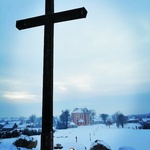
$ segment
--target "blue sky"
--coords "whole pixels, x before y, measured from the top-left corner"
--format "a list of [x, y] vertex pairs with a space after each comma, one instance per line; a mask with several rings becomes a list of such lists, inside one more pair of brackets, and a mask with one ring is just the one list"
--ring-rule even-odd
[[[55, 12], [84, 7], [89, 11], [86, 19], [77, 20], [73, 21], [55, 24], [54, 62], [54, 115], [59, 115], [63, 109], [68, 109], [71, 111], [77, 107], [85, 107], [96, 110], [97, 114], [104, 113], [112, 114], [119, 110], [126, 115], [138, 113], [150, 113], [150, 25], [150, 1], [148, 0], [98, 0], [62, 0], [64, 1], [55, 0]], [[18, 0], [12, 1], [6, 0], [2, 0], [0, 7], [0, 68], [0, 117], [19, 116], [29, 116], [32, 114], [41, 115], [42, 84], [43, 50], [43, 27], [38, 27], [21, 31], [17, 30], [15, 26], [16, 20], [33, 17], [44, 14], [44, 2], [40, 0], [39, 1], [33, 0]]]

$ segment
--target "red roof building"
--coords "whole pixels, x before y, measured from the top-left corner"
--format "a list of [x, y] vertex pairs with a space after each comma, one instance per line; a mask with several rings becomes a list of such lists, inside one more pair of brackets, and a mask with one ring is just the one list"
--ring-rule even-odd
[[71, 114], [73, 122], [77, 125], [79, 126], [84, 125], [89, 125], [90, 123], [90, 114], [87, 108], [75, 108]]

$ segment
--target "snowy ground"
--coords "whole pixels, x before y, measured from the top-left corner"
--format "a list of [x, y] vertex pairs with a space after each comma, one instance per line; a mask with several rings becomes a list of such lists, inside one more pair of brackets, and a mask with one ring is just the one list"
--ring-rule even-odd
[[[132, 147], [136, 150], [150, 150], [150, 130], [143, 130], [135, 129], [136, 124], [132, 124], [132, 127], [128, 125], [125, 126], [125, 128], [116, 128], [116, 126], [107, 127], [104, 125], [83, 126], [77, 128], [64, 130], [57, 130], [54, 135], [54, 146], [59, 143], [60, 144], [64, 147], [63, 150], [68, 150], [72, 147], [76, 147], [76, 150], [82, 150], [86, 145], [87, 150], [89, 150], [91, 143], [97, 139], [102, 140], [110, 146], [112, 150], [119, 150], [120, 147]], [[3, 139], [0, 143], [0, 150], [18, 150], [11, 144], [17, 139], [13, 138], [11, 139]], [[34, 136], [34, 138], [38, 140], [38, 146], [32, 150], [40, 150], [40, 136]], [[22, 148], [21, 148], [21, 150], [26, 150]], [[77, 144], [76, 141], [76, 136], [77, 138]]]

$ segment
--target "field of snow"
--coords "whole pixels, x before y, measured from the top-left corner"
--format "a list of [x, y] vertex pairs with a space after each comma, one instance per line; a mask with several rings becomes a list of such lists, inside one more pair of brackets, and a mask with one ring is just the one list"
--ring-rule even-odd
[[[103, 125], [81, 126], [77, 128], [64, 130], [57, 130], [54, 134], [54, 147], [56, 144], [60, 144], [63, 146], [63, 150], [69, 150], [69, 148], [77, 148], [74, 150], [81, 150], [85, 147], [89, 150], [90, 147], [92, 142], [98, 139], [102, 140], [110, 146], [112, 150], [119, 150], [120, 147], [131, 147], [135, 149], [136, 150], [150, 150], [150, 130], [143, 130], [135, 129], [136, 124], [132, 124], [132, 128], [131, 125], [126, 125], [125, 128], [116, 128], [116, 126], [107, 127]], [[17, 139], [13, 138], [11, 139], [3, 139], [0, 143], [0, 150], [18, 150], [11, 144]], [[34, 138], [38, 140], [38, 146], [32, 150], [40, 150], [40, 136], [34, 136]], [[22, 150], [26, 150], [23, 148], [19, 149]]]

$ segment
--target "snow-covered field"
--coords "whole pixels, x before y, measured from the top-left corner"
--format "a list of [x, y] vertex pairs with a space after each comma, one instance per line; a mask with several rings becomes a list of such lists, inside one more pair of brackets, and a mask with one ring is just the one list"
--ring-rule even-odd
[[[103, 125], [82, 126], [81, 126], [77, 128], [64, 130], [57, 130], [54, 135], [54, 147], [56, 144], [60, 144], [63, 146], [63, 150], [69, 150], [69, 148], [73, 148], [74, 147], [78, 150], [83, 150], [83, 147], [85, 147], [89, 150], [90, 147], [92, 142], [93, 141], [98, 140], [96, 139], [102, 140], [110, 146], [112, 150], [119, 150], [120, 147], [131, 147], [135, 149], [136, 150], [150, 150], [150, 130], [143, 130], [135, 129], [136, 124], [132, 124], [132, 128], [131, 125], [126, 125], [125, 128], [121, 128], [117, 129], [115, 125], [110, 127], [110, 128]], [[17, 150], [12, 144], [16, 139], [17, 138], [14, 138], [10, 139], [3, 139], [0, 143], [0, 150]], [[38, 146], [32, 150], [40, 150], [40, 136], [34, 136], [34, 138], [38, 140]], [[23, 148], [21, 148], [21, 150], [26, 150]]]

